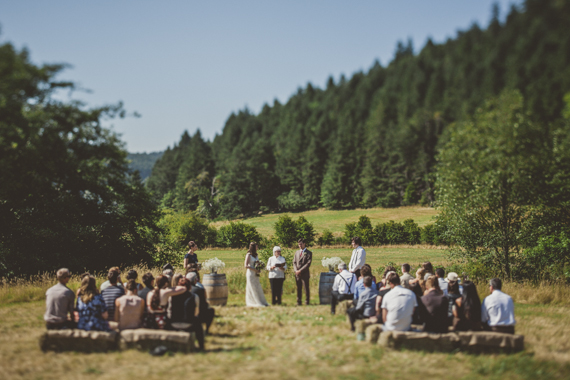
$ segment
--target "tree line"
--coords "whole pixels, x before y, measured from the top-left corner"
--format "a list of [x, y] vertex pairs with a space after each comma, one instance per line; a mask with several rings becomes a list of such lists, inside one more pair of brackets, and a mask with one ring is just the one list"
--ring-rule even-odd
[[469, 118], [487, 99], [498, 96], [503, 90], [519, 90], [524, 100], [523, 108], [533, 119], [547, 124], [560, 119], [564, 106], [563, 96], [570, 90], [570, 37], [566, 29], [570, 16], [569, 6], [564, 2], [527, 0], [521, 8], [512, 7], [504, 22], [500, 22], [497, 7], [488, 26], [484, 29], [475, 24], [440, 45], [430, 41], [415, 55], [411, 42], [398, 44], [393, 60], [386, 67], [376, 63], [366, 72], [357, 72], [349, 78], [342, 77], [336, 81], [331, 77], [323, 90], [308, 83], [283, 104], [276, 100], [256, 114], [246, 109], [233, 114], [227, 120], [222, 132], [211, 141], [205, 141], [198, 130], [194, 135], [184, 132], [178, 144], [167, 150], [154, 166], [147, 186], [163, 207], [181, 211], [195, 210], [209, 219], [249, 216], [268, 211], [299, 211], [323, 207], [334, 209], [381, 206], [390, 207], [419, 203], [429, 205], [435, 201], [435, 173], [437, 151], [445, 142], [448, 125]]

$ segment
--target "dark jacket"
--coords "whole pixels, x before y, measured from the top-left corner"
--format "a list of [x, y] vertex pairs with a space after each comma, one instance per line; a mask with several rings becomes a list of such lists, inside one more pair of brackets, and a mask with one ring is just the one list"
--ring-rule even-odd
[[193, 286], [191, 289], [191, 293], [198, 295], [200, 303], [199, 307], [200, 309], [199, 314], [199, 318], [202, 318], [205, 314], [207, 310], [209, 307], [209, 305], [206, 299], [205, 289], [201, 288], [197, 286]]
[[448, 314], [449, 298], [438, 294], [434, 291], [432, 291], [421, 298], [426, 310], [424, 331], [436, 333], [448, 333]]

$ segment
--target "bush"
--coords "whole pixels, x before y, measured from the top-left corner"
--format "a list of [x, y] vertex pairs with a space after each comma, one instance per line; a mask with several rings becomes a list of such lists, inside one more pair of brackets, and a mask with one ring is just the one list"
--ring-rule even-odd
[[438, 221], [435, 223], [429, 224], [420, 229], [420, 240], [423, 244], [440, 245], [448, 245], [447, 239], [445, 234], [447, 230], [447, 228], [442, 222]]
[[217, 233], [217, 244], [219, 247], [240, 248], [248, 248], [251, 241], [254, 241], [259, 243], [262, 239], [261, 235], [259, 234], [254, 226], [240, 222], [232, 222], [227, 225], [221, 226]]
[[[207, 221], [192, 211], [184, 213], [167, 210], [163, 212], [163, 216], [158, 223], [163, 232], [163, 236], [162, 243], [175, 249], [184, 248], [189, 241], [193, 240], [200, 246], [214, 245], [215, 239], [215, 228], [209, 226]], [[211, 239], [214, 234], [214, 240]]]
[[289, 247], [294, 246], [298, 239], [303, 238], [308, 246], [312, 245], [315, 239], [316, 233], [312, 224], [304, 216], [300, 216], [297, 221], [293, 221], [289, 215], [285, 214], [280, 216], [274, 227], [277, 242], [285, 247]]
[[537, 281], [545, 280], [550, 281], [563, 280], [567, 281], [570, 277], [570, 240], [564, 232], [559, 235], [549, 236], [545, 236], [539, 239], [537, 245], [529, 249], [524, 250], [521, 255], [517, 255], [513, 261], [513, 278]]
[[403, 222], [403, 227], [405, 234], [405, 239], [407, 244], [414, 245], [420, 243], [421, 231], [417, 223], [415, 223], [412, 219], [408, 219]]
[[324, 230], [322, 234], [318, 239], [317, 241], [320, 246], [327, 245], [333, 245], [335, 241], [335, 238], [330, 230]]
[[351, 223], [345, 224], [345, 231], [344, 235], [346, 243], [350, 243], [352, 238], [356, 236], [360, 237], [363, 245], [375, 245], [377, 240], [372, 225], [370, 218], [365, 215], [359, 217], [358, 222]]

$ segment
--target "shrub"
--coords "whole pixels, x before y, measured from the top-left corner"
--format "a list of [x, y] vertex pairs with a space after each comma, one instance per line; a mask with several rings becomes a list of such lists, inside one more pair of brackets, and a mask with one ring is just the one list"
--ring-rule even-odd
[[408, 219], [403, 222], [403, 227], [405, 234], [405, 239], [407, 244], [413, 245], [418, 244], [420, 241], [421, 234], [421, 230], [418, 225], [419, 224], [415, 223], [412, 219]]
[[345, 231], [344, 236], [347, 243], [351, 242], [352, 237], [357, 236], [361, 238], [363, 245], [372, 245], [376, 244], [376, 236], [369, 217], [363, 215], [359, 217], [358, 222], [350, 223], [345, 225]]
[[289, 215], [285, 214], [280, 216], [274, 227], [277, 240], [278, 243], [286, 247], [294, 246], [298, 239], [303, 238], [308, 246], [312, 245], [315, 240], [316, 233], [312, 223], [309, 222], [304, 216], [300, 216], [297, 221], [293, 221]]
[[384, 245], [385, 244], [401, 244], [406, 243], [406, 232], [403, 224], [392, 221], [387, 222], [382, 225], [377, 226], [376, 232], [378, 241], [382, 241]]
[[259, 243], [262, 239], [261, 235], [259, 234], [254, 226], [240, 222], [232, 222], [227, 225], [221, 226], [217, 233], [217, 245], [221, 247], [238, 248], [248, 248], [250, 242], [254, 241]]
[[410, 182], [406, 187], [403, 199], [403, 204], [406, 205], [414, 205], [418, 203], [417, 190], [416, 186], [415, 186], [414, 182]]
[[167, 210], [163, 212], [163, 216], [158, 223], [163, 232], [163, 244], [171, 247], [175, 249], [184, 248], [191, 239], [201, 246], [213, 245], [212, 237], [216, 228], [208, 226], [208, 222], [204, 219], [198, 216], [195, 212], [191, 211], [184, 213]]
[[435, 221], [437, 223], [429, 224], [420, 229], [420, 240], [423, 244], [440, 245], [448, 245], [447, 241], [446, 236], [447, 227], [440, 221]]
[[526, 279], [536, 281], [545, 280], [549, 281], [562, 280], [568, 280], [570, 277], [570, 240], [564, 232], [559, 235], [555, 235], [545, 236], [539, 239], [536, 246], [523, 251], [521, 255], [517, 255], [513, 261], [513, 277], [520, 279]]
[[329, 230], [324, 230], [322, 234], [318, 239], [317, 241], [320, 246], [327, 245], [333, 245], [335, 241], [335, 239], [331, 231]]

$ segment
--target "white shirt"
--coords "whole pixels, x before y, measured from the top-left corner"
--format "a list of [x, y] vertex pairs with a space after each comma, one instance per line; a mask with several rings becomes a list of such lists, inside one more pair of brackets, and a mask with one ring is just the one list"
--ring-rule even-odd
[[481, 314], [483, 323], [488, 322], [488, 326], [514, 326], [516, 323], [514, 316], [514, 303], [511, 297], [504, 293], [498, 290], [494, 290], [491, 294], [485, 298], [482, 304], [482, 309]]
[[355, 274], [351, 273], [345, 269], [335, 277], [332, 290], [337, 291], [341, 294], [354, 294], [357, 280]]
[[[281, 264], [286, 263], [286, 259], [282, 256], [275, 257], [275, 254], [268, 259], [268, 260], [266, 269], [270, 272], [268, 276], [271, 280], [271, 278], [284, 278], [284, 270], [278, 269], [276, 266], [273, 270], [269, 269], [277, 264]], [[287, 269], [287, 265], [286, 264], [283, 268], [283, 269]]]
[[366, 253], [364, 249], [360, 246], [359, 246], [353, 250], [348, 270], [351, 272], [354, 272], [362, 267], [365, 263]]
[[446, 279], [440, 278], [438, 276], [438, 281], [440, 289], [444, 292], [444, 296], [447, 292], [448, 284], [445, 280]]
[[414, 309], [417, 305], [416, 296], [411, 290], [405, 288], [400, 285], [398, 285], [383, 296], [381, 308], [387, 310], [387, 314], [385, 323], [383, 327], [384, 331], [406, 331], [410, 330]]

